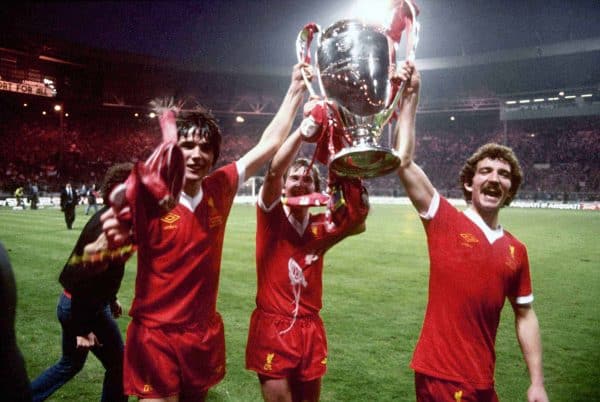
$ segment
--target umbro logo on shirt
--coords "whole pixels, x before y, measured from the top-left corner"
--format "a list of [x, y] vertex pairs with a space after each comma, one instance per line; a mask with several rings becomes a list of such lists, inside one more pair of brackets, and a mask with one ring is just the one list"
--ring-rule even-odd
[[180, 218], [180, 216], [174, 213], [170, 212], [164, 216], [159, 220], [164, 223], [163, 225], [163, 229], [169, 230], [178, 228], [177, 227], [176, 223]]
[[517, 269], [517, 262], [515, 258], [515, 248], [513, 245], [509, 245], [509, 253], [511, 255], [507, 257], [505, 263], [507, 267], [513, 271]]
[[472, 234], [470, 233], [462, 233], [460, 234], [461, 240], [461, 244], [464, 246], [471, 248], [480, 241]]

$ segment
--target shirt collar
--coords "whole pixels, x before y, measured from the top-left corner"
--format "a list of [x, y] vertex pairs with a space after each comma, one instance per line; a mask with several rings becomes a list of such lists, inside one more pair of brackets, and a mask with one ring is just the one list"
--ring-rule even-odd
[[468, 218], [481, 229], [490, 244], [494, 243], [498, 239], [502, 237], [504, 233], [502, 226], [498, 225], [496, 229], [490, 228], [476, 212], [470, 208], [468, 208], [463, 212], [467, 218]]
[[199, 191], [194, 197], [188, 196], [185, 192], [181, 191], [179, 202], [188, 209], [192, 212], [194, 212], [197, 206], [201, 203], [203, 196], [203, 191], [201, 187]]
[[290, 209], [287, 205], [283, 205], [284, 211], [288, 219], [288, 220], [292, 226], [301, 237], [304, 233], [308, 225], [309, 221], [309, 214], [306, 214], [303, 220], [303, 222], [298, 222], [292, 214]]

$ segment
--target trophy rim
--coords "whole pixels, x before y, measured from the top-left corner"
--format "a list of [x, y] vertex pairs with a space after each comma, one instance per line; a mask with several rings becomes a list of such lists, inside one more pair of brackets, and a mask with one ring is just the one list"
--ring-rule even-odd
[[328, 33], [333, 29], [338, 26], [345, 25], [359, 25], [363, 27], [374, 29], [378, 31], [382, 34], [387, 37], [387, 31], [383, 25], [374, 23], [367, 22], [363, 21], [358, 18], [345, 18], [347, 19], [342, 19], [332, 23], [324, 30], [320, 39], [319, 46], [323, 39], [329, 37]]
[[[397, 152], [391, 149], [379, 146], [361, 144], [361, 145], [346, 148], [335, 154], [332, 158], [328, 167], [341, 177], [370, 178], [374, 178], [386, 175], [393, 172], [400, 166], [401, 160]], [[373, 163], [356, 163], [350, 159], [359, 153], [362, 158], [356, 160], [362, 159], [366, 155], [370, 155], [376, 161]]]

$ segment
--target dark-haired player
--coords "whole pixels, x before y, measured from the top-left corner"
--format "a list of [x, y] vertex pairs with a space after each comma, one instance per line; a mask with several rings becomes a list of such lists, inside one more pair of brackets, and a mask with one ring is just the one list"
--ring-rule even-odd
[[[182, 191], [174, 208], [166, 213], [150, 208], [142, 212], [144, 199], [133, 203], [133, 227], [138, 248], [138, 266], [134, 299], [130, 312], [132, 319], [127, 331], [125, 354], [125, 392], [142, 400], [163, 401], [203, 401], [208, 389], [218, 383], [225, 376], [225, 347], [223, 323], [216, 307], [225, 226], [237, 190], [246, 179], [252, 176], [272, 157], [288, 135], [298, 108], [304, 98], [305, 86], [301, 72], [307, 65], [299, 64], [294, 67], [290, 86], [279, 110], [257, 144], [237, 161], [212, 171], [219, 155], [221, 136], [219, 128], [211, 115], [201, 110], [174, 113], [173, 125], [163, 126], [163, 137], [175, 139], [183, 154], [185, 169]], [[105, 232], [113, 247], [128, 239], [127, 230], [119, 220], [117, 210], [105, 216]]]

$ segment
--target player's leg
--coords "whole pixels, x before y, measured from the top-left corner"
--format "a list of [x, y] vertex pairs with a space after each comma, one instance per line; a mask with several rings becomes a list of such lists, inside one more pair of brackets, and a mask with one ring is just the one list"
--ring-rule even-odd
[[118, 402], [118, 401], [125, 402], [128, 398], [124, 395], [123, 386], [123, 343], [119, 328], [111, 313], [110, 306], [107, 304], [98, 316], [93, 326], [93, 330], [102, 346], [91, 349], [92, 351], [101, 362], [105, 370], [101, 402], [107, 402], [111, 401]]
[[293, 398], [293, 402], [318, 402], [320, 397], [321, 385], [321, 378], [309, 381], [293, 381], [291, 385]]
[[55, 364], [47, 369], [39, 376], [31, 382], [31, 387], [34, 401], [43, 401], [77, 374], [82, 369], [89, 351], [76, 348], [76, 331], [71, 314], [71, 301], [69, 297], [61, 293], [57, 307], [57, 316], [62, 328], [62, 355], [60, 360]]
[[261, 387], [261, 391], [265, 402], [292, 402], [292, 389], [289, 382], [287, 378], [279, 378], [279, 379], [267, 377], [259, 374], [258, 376]]

